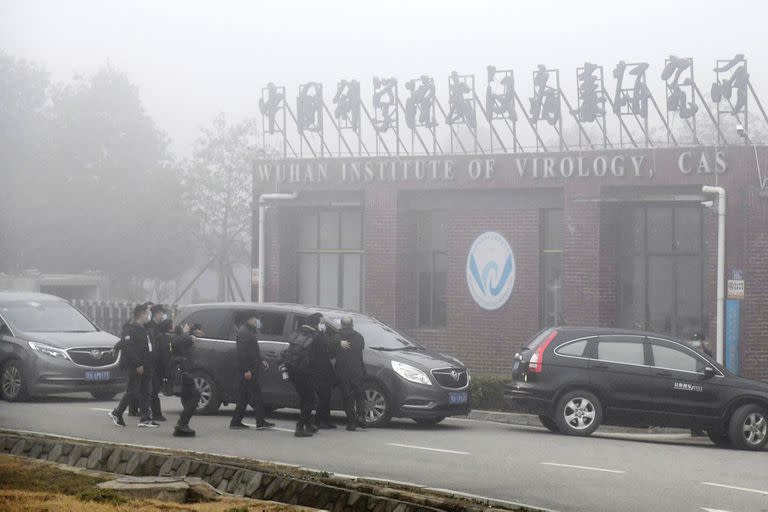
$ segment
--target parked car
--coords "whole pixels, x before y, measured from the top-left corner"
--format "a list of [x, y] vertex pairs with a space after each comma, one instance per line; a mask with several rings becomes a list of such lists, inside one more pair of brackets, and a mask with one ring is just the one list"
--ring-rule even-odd
[[[195, 381], [201, 396], [199, 410], [203, 413], [213, 413], [224, 403], [235, 402], [237, 381], [234, 334], [249, 314], [258, 313], [262, 323], [260, 349], [270, 368], [261, 374], [262, 391], [267, 409], [298, 406], [298, 396], [290, 382], [283, 381], [278, 370], [282, 352], [287, 348], [286, 337], [312, 313], [320, 312], [327, 318], [329, 334], [339, 328], [340, 317], [347, 316], [353, 318], [354, 328], [365, 337], [364, 360], [367, 373], [365, 392], [368, 423], [373, 426], [384, 426], [394, 417], [408, 417], [422, 424], [437, 424], [448, 416], [468, 414], [470, 410], [469, 397], [469, 374], [463, 364], [454, 358], [432, 352], [370, 316], [333, 309], [315, 308], [292, 304], [268, 304], [233, 303], [229, 304], [202, 304], [180, 307], [176, 319], [177, 324], [201, 324], [206, 334], [197, 344], [194, 351]], [[332, 403], [335, 410], [343, 409], [337, 388]]]
[[505, 388], [505, 399], [512, 410], [537, 414], [545, 427], [551, 431], [580, 436], [590, 435], [601, 425], [617, 425], [635, 427], [659, 426], [689, 428], [706, 431], [715, 444], [749, 450], [761, 450], [768, 440], [768, 385], [734, 375], [709, 357], [693, 350], [682, 340], [653, 333], [611, 329], [563, 327], [545, 329], [528, 342], [514, 358], [512, 383]]
[[111, 351], [118, 339], [114, 336], [101, 330], [80, 312], [63, 299], [50, 295], [36, 293], [0, 292], [0, 397], [10, 401], [20, 401], [35, 396], [73, 392], [90, 392], [95, 399], [109, 400], [125, 388], [125, 378], [118, 370], [119, 356]]

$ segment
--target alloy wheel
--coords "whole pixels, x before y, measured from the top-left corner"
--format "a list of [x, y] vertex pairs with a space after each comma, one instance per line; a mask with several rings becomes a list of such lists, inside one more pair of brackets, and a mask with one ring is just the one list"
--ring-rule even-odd
[[369, 389], [365, 391], [365, 412], [366, 418], [369, 423], [374, 423], [379, 421], [386, 414], [386, 399], [382, 393], [375, 389]]
[[210, 383], [205, 377], [196, 376], [194, 379], [194, 383], [196, 388], [200, 395], [198, 406], [199, 409], [203, 409], [207, 405], [211, 399], [213, 391]]
[[17, 367], [13, 365], [9, 365], [4, 370], [2, 376], [2, 394], [7, 399], [15, 399], [20, 393], [22, 384], [21, 377], [21, 373]]
[[573, 428], [577, 430], [584, 430], [590, 427], [594, 421], [596, 413], [594, 404], [588, 399], [581, 397], [574, 397], [566, 403], [563, 413], [566, 423]]
[[757, 446], [764, 442], [768, 434], [768, 421], [764, 415], [758, 412], [753, 412], [746, 417], [743, 423], [743, 433], [745, 441], [751, 445]]

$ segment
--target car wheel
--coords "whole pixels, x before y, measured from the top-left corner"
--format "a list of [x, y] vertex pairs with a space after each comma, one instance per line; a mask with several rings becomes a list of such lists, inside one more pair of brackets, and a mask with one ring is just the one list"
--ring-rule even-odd
[[417, 424], [427, 426], [437, 425], [445, 419], [445, 416], [436, 416], [438, 417], [420, 418], [412, 418]]
[[0, 370], [0, 395], [6, 400], [12, 402], [25, 400], [29, 398], [26, 379], [25, 380], [23, 367], [20, 361], [12, 360], [4, 364]]
[[587, 436], [593, 433], [600, 425], [602, 421], [602, 407], [596, 396], [588, 391], [578, 390], [565, 393], [558, 401], [556, 411], [555, 422], [561, 433], [574, 436]]
[[762, 450], [768, 440], [768, 412], [762, 407], [756, 404], [748, 404], [740, 407], [735, 411], [731, 417], [729, 425], [729, 437], [734, 447], [739, 449], [757, 451]]
[[214, 414], [221, 407], [221, 402], [215, 381], [206, 373], [201, 371], [192, 372], [193, 381], [200, 396], [196, 412], [203, 415], [210, 414]]
[[707, 430], [707, 434], [712, 443], [719, 447], [731, 447], [731, 442], [727, 433], [718, 428], [718, 429]]
[[388, 393], [383, 386], [378, 383], [373, 381], [368, 381], [364, 387], [365, 411], [366, 422], [369, 427], [383, 427], [388, 425], [392, 417], [391, 404]]
[[551, 418], [543, 415], [539, 415], [538, 417], [540, 421], [545, 428], [551, 432], [556, 433], [560, 433], [559, 427], [555, 421]]
[[91, 394], [93, 398], [99, 401], [109, 401], [113, 399], [116, 395], [116, 393], [111, 391], [92, 391]]

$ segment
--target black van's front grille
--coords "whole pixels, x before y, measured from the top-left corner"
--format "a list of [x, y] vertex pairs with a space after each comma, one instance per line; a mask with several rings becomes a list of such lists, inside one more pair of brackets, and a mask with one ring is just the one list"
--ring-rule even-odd
[[67, 353], [72, 361], [76, 364], [83, 366], [94, 367], [99, 367], [108, 366], [114, 364], [117, 358], [117, 354], [110, 351], [110, 348], [106, 347], [100, 347], [96, 348], [76, 348], [67, 350]]
[[466, 369], [456, 369], [448, 368], [446, 369], [440, 369], [432, 370], [432, 373], [437, 382], [443, 387], [456, 389], [466, 387], [468, 382], [468, 377]]

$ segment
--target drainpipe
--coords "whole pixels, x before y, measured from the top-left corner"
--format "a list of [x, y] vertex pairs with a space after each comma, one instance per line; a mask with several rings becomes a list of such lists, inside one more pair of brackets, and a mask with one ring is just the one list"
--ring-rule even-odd
[[259, 196], [259, 220], [258, 243], [258, 303], [264, 303], [264, 280], [265, 272], [264, 268], [265, 262], [265, 220], [267, 207], [266, 203], [270, 201], [293, 200], [297, 198], [297, 193], [281, 193], [263, 194]]
[[725, 190], [721, 187], [707, 186], [703, 186], [701, 191], [705, 194], [717, 194], [718, 234], [717, 269], [717, 306], [716, 323], [717, 327], [716, 342], [716, 359], [718, 363], [724, 364], [724, 314], [725, 292], [725, 226], [726, 204]]

